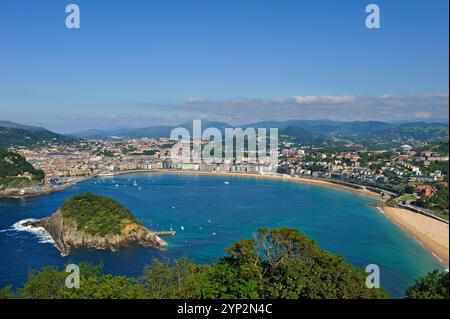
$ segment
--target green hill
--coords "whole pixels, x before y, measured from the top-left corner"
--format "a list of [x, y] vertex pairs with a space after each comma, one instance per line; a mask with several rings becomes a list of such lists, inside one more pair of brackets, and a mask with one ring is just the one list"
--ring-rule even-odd
[[34, 183], [39, 182], [43, 180], [45, 176], [44, 172], [33, 167], [24, 157], [19, 154], [0, 148], [0, 189], [11, 188], [21, 188], [30, 186]]
[[27, 147], [29, 148], [43, 146], [50, 144], [73, 144], [77, 142], [77, 139], [69, 136], [62, 135], [46, 130], [39, 130], [31, 131], [20, 128], [10, 127], [0, 127], [0, 147], [6, 148], [14, 146], [15, 147]]
[[399, 125], [388, 129], [380, 130], [373, 132], [371, 136], [382, 139], [397, 140], [418, 140], [428, 142], [443, 142], [448, 141], [449, 137], [449, 129], [448, 125], [444, 124], [436, 123], [423, 123], [420, 122], [416, 123], [411, 123]]
[[412, 139], [426, 141], [448, 141], [449, 132], [447, 124], [439, 123], [428, 123], [420, 122], [396, 124], [372, 121], [368, 121], [366, 122], [348, 122], [314, 126], [310, 128], [311, 131], [323, 134], [329, 136], [336, 136], [344, 138], [352, 139], [356, 141], [360, 141], [366, 139], [403, 140], [405, 141]]
[[87, 193], [72, 197], [61, 206], [60, 210], [65, 224], [75, 222], [78, 231], [82, 231], [92, 235], [99, 235], [104, 236], [110, 234], [118, 235], [126, 232], [127, 225], [130, 230], [135, 226], [141, 226], [141, 224], [137, 221], [129, 210], [113, 199], [103, 196]]
[[336, 144], [336, 141], [343, 141], [361, 144], [373, 149], [394, 147], [406, 143], [422, 142], [437, 143], [448, 142], [449, 138], [449, 129], [447, 124], [439, 123], [427, 123], [421, 122], [397, 124], [370, 121], [366, 122], [338, 122], [326, 123], [314, 126], [306, 127], [295, 125], [280, 129], [279, 134], [287, 136], [294, 141], [301, 144], [325, 144], [331, 140], [336, 139], [333, 143]]
[[21, 129], [29, 131], [47, 131], [45, 128], [36, 126], [26, 125], [10, 121], [0, 120], [0, 127], [4, 127], [15, 128]]
[[327, 139], [322, 134], [310, 131], [301, 127], [291, 126], [288, 127], [280, 130], [279, 133], [281, 135], [285, 135], [293, 139], [298, 143], [303, 144], [318, 144], [322, 143]]

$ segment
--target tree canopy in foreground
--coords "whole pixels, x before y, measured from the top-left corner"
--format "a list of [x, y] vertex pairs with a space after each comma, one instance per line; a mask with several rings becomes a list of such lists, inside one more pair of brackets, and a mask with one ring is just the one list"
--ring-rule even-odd
[[[46, 267], [38, 272], [31, 272], [25, 284], [14, 291], [9, 286], [0, 290], [0, 298], [154, 298], [158, 299], [177, 298], [250, 298], [254, 299], [263, 298], [275, 299], [284, 298], [296, 299], [301, 298], [387, 298], [388, 294], [381, 288], [368, 289], [365, 284], [366, 274], [363, 269], [356, 269], [341, 257], [322, 250], [316, 243], [294, 229], [260, 229], [252, 240], [245, 239], [239, 241], [226, 249], [227, 255], [211, 265], [201, 265], [193, 263], [184, 257], [172, 262], [155, 260], [145, 268], [141, 276], [135, 278], [103, 274], [100, 266], [94, 266], [84, 263], [80, 264], [80, 288], [66, 288], [64, 284], [68, 274], [53, 267]], [[434, 298], [445, 295], [441, 284], [447, 283], [446, 293], [448, 299], [448, 275], [435, 272], [420, 280], [406, 292], [408, 297]]]
[[410, 287], [406, 290], [406, 297], [412, 299], [449, 299], [449, 273], [435, 270], [426, 275], [425, 277], [416, 280], [415, 284]]

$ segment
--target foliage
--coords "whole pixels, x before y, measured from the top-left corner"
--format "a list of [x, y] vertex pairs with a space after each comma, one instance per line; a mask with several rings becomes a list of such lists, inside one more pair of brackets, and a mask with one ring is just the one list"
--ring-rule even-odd
[[14, 293], [12, 291], [12, 286], [10, 285], [8, 285], [0, 289], [0, 299], [13, 299], [14, 297]]
[[436, 146], [434, 150], [435, 151], [436, 151], [442, 156], [448, 156], [449, 152], [449, 142], [447, 141], [448, 142], [441, 143]]
[[105, 150], [102, 154], [104, 156], [108, 157], [112, 157], [114, 156], [114, 152], [113, 152], [109, 150]]
[[423, 277], [418, 279], [413, 285], [406, 290], [406, 298], [413, 299], [449, 299], [449, 273], [446, 271], [442, 271], [434, 270]]
[[296, 143], [303, 144], [320, 144], [326, 141], [326, 138], [320, 134], [311, 131], [303, 128], [301, 127], [290, 126], [288, 127], [280, 130], [279, 134], [281, 135], [285, 135], [293, 139]]
[[109, 234], [120, 234], [125, 226], [132, 223], [140, 224], [134, 217], [130, 211], [115, 200], [103, 196], [86, 193], [87, 194], [76, 195], [64, 203], [60, 208], [62, 215], [67, 222], [74, 220], [77, 226], [77, 229], [93, 235], [99, 235], [103, 236]]
[[437, 141], [448, 142], [449, 133], [449, 129], [447, 124], [435, 123], [424, 123], [419, 122], [415, 123], [410, 123], [394, 125], [394, 126], [388, 129], [376, 131], [371, 134], [376, 137], [387, 140], [415, 140], [426, 141], [430, 142], [433, 141]]
[[414, 186], [410, 185], [406, 185], [404, 189], [407, 194], [413, 194], [415, 193], [415, 189]]
[[153, 260], [152, 264], [145, 267], [143, 274], [138, 280], [144, 288], [145, 292], [144, 294], [145, 298], [156, 299], [185, 298], [202, 298], [204, 295], [204, 285], [208, 284], [206, 276], [210, 267], [203, 265], [197, 265], [189, 261], [186, 257], [182, 257], [172, 265], [167, 261], [161, 261], [157, 259]]
[[407, 193], [405, 194], [404, 194], [395, 199], [395, 201], [397, 204], [410, 203], [416, 201], [418, 198], [418, 196], [414, 194], [411, 194]]
[[32, 186], [33, 184], [31, 180], [25, 177], [7, 177], [3, 178], [0, 178], [0, 190], [9, 189], [25, 188], [28, 187]]
[[88, 265], [90, 264], [80, 263], [80, 288], [66, 288], [65, 283], [68, 273], [60, 271], [53, 267], [45, 267], [39, 272], [30, 272], [28, 279], [24, 286], [14, 293], [10, 293], [6, 296], [10, 298], [31, 299], [133, 299], [140, 298], [143, 293], [143, 288], [132, 278], [121, 276], [105, 275], [101, 274], [101, 267]]
[[80, 265], [81, 280], [79, 289], [67, 289], [64, 284], [67, 273], [59, 271], [52, 267], [47, 267], [37, 273], [32, 273], [23, 287], [13, 292], [7, 287], [0, 291], [0, 297], [7, 298], [155, 298], [159, 299], [218, 298], [272, 298], [276, 299], [287, 298], [293, 299], [302, 298], [387, 298], [387, 293], [382, 289], [370, 289], [365, 286], [366, 272], [354, 268], [340, 257], [322, 250], [318, 245], [296, 230], [283, 228], [273, 230], [261, 229], [253, 240], [242, 240], [227, 248], [228, 255], [212, 265], [202, 265], [194, 264], [185, 257], [173, 262], [154, 260], [151, 265], [145, 267], [142, 275], [137, 279], [121, 276], [105, 275], [101, 273], [101, 267], [96, 267], [85, 264]]
[[[41, 170], [34, 168], [25, 158], [19, 154], [0, 148], [0, 189], [11, 188], [20, 188], [32, 186], [32, 182], [39, 182], [43, 180], [46, 174]], [[25, 174], [29, 174], [30, 178], [24, 177], [18, 177]]]
[[448, 219], [449, 211], [449, 191], [448, 186], [444, 183], [437, 183], [433, 185], [438, 191], [437, 195], [430, 197], [423, 197], [411, 203], [414, 205], [431, 210], [434, 214], [444, 218]]
[[41, 170], [35, 169], [24, 157], [19, 154], [0, 148], [0, 177], [10, 177], [17, 176], [22, 174], [27, 173], [31, 174], [36, 180], [42, 180], [44, 177], [44, 172]]
[[29, 148], [43, 146], [50, 144], [74, 144], [78, 142], [78, 140], [69, 136], [62, 135], [46, 130], [32, 131], [19, 128], [7, 127], [0, 127], [0, 147], [5, 147], [5, 148], [13, 146], [16, 147], [25, 147]]
[[[249, 298], [253, 299], [266, 298], [282, 299], [315, 298], [386, 298], [387, 294], [381, 289], [368, 289], [365, 285], [366, 272], [359, 270], [344, 261], [341, 256], [336, 256], [321, 249], [318, 245], [296, 230], [283, 228], [274, 230], [260, 229], [254, 240], [242, 240], [227, 248], [228, 255], [209, 267], [207, 272], [201, 274], [201, 281], [197, 287], [197, 293], [192, 297], [196, 298], [200, 296], [208, 298]], [[171, 298], [177, 298], [182, 296], [176, 295]]]
[[144, 150], [143, 153], [145, 155], [155, 155], [156, 153], [156, 151], [154, 150]]

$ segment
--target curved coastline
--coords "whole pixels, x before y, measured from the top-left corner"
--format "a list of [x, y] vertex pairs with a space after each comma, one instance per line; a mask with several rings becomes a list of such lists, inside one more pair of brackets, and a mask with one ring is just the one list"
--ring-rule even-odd
[[[449, 268], [449, 224], [402, 208], [390, 207], [383, 203], [389, 198], [387, 197], [366, 189], [358, 189], [343, 185], [330, 182], [326, 180], [302, 177], [294, 177], [287, 175], [270, 175], [254, 173], [218, 172], [161, 169], [159, 170], [133, 170], [116, 172], [91, 176], [74, 181], [62, 188], [36, 194], [31, 196], [47, 195], [51, 193], [67, 189], [79, 183], [92, 178], [112, 177], [120, 175], [143, 174], [166, 174], [189, 175], [200, 175], [230, 177], [236, 177], [260, 179], [274, 180], [286, 182], [291, 182], [331, 188], [336, 190], [347, 191], [364, 196], [372, 198], [380, 202], [375, 204], [380, 212], [403, 231], [417, 241], [447, 269]], [[29, 196], [13, 196], [16, 197], [28, 197]]]
[[385, 215], [387, 217], [399, 227], [422, 245], [448, 270], [449, 266], [449, 225], [445, 223], [421, 214], [415, 213], [405, 209], [386, 206], [380, 207], [380, 208]]
[[135, 174], [168, 174], [191, 175], [201, 175], [229, 177], [240, 177], [247, 178], [264, 179], [313, 185], [351, 192], [364, 196], [379, 200], [381, 205], [376, 206], [383, 214], [387, 218], [402, 230], [418, 242], [435, 258], [447, 269], [449, 268], [449, 225], [443, 222], [424, 215], [401, 208], [390, 207], [383, 204], [387, 198], [366, 189], [357, 189], [334, 183], [324, 180], [300, 177], [296, 177], [279, 175], [265, 175], [254, 173], [213, 172], [198, 171], [163, 170], [134, 170], [119, 172], [104, 176], [111, 176]]
[[103, 177], [123, 175], [134, 174], [167, 174], [190, 175], [201, 175], [229, 177], [238, 177], [262, 179], [276, 180], [283, 181], [314, 185], [349, 191], [383, 201], [387, 198], [376, 193], [366, 190], [362, 190], [349, 187], [340, 184], [336, 184], [325, 180], [302, 177], [294, 177], [287, 175], [273, 175], [253, 173], [218, 172], [215, 172], [183, 170], [133, 170], [129, 171], [125, 171], [113, 173], [106, 175], [100, 175], [97, 177]]
[[96, 176], [89, 176], [87, 177], [82, 177], [71, 181], [64, 184], [50, 187], [42, 187], [38, 188], [34, 187], [29, 187], [22, 189], [6, 189], [0, 191], [0, 199], [7, 198], [20, 198], [33, 197], [45, 195], [49, 195], [53, 193], [62, 191], [66, 190], [70, 188], [78, 183], [88, 180]]

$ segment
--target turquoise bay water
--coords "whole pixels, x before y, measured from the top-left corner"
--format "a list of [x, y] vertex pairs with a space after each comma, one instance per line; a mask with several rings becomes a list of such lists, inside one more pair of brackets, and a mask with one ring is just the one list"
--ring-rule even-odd
[[[185, 255], [199, 263], [210, 263], [225, 255], [224, 248], [242, 238], [249, 238], [260, 228], [292, 227], [297, 229], [318, 242], [321, 247], [333, 253], [340, 254], [349, 262], [364, 269], [367, 264], [377, 264], [381, 271], [381, 284], [394, 297], [401, 297], [404, 291], [417, 277], [442, 266], [425, 249], [390, 221], [374, 207], [368, 205], [376, 200], [350, 192], [309, 185], [251, 178], [195, 175], [147, 174], [135, 174], [88, 180], [68, 190], [46, 196], [22, 199], [0, 199], [0, 286], [11, 284], [18, 286], [25, 282], [29, 269], [38, 269], [47, 265], [62, 266], [70, 262], [88, 261], [95, 264], [103, 262], [105, 272], [137, 276], [142, 272], [144, 265], [150, 263], [153, 257], [171, 259]], [[87, 249], [74, 250], [70, 256], [62, 257], [54, 246], [35, 234], [15, 229], [12, 225], [21, 220], [29, 218], [41, 218], [52, 214], [66, 200], [76, 194], [88, 192], [109, 196], [125, 205], [145, 225], [153, 230], [167, 230], [172, 226], [178, 235], [163, 238], [169, 243], [169, 248], [163, 252], [137, 246], [128, 247], [115, 252]]]

